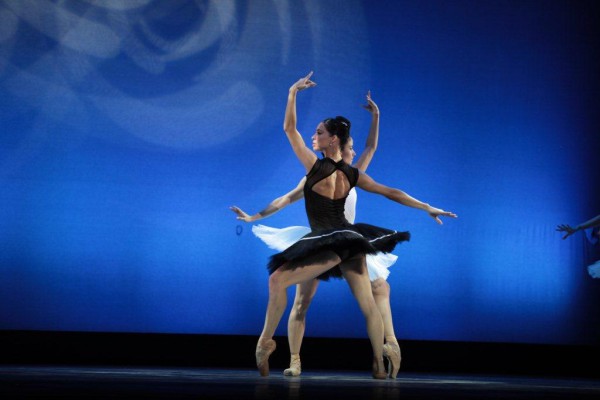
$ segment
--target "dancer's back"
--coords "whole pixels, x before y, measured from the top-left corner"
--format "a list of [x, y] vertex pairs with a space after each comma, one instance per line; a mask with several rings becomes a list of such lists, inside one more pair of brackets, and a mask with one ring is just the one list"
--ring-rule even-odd
[[348, 165], [342, 161], [336, 162], [329, 158], [323, 158], [316, 161], [314, 166], [307, 175], [307, 179], [304, 186], [305, 206], [311, 229], [324, 229], [348, 226], [351, 224], [346, 220], [344, 213], [344, 207], [346, 198], [351, 188], [354, 187], [358, 178], [358, 170]]

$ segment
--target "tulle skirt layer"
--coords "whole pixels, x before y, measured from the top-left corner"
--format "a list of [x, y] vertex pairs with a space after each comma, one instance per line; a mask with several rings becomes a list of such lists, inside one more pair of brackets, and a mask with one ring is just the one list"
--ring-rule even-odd
[[587, 267], [589, 275], [593, 278], [600, 278], [600, 260], [599, 260], [592, 264]]
[[301, 238], [311, 232], [310, 227], [300, 226], [292, 226], [279, 229], [258, 224], [252, 227], [252, 232], [270, 248], [280, 252], [286, 249], [295, 243]]
[[[360, 253], [367, 254], [369, 275], [371, 280], [382, 278], [386, 279], [389, 274], [388, 268], [396, 261], [397, 257], [388, 253], [393, 250], [398, 243], [409, 240], [410, 236], [409, 232], [398, 232], [367, 224], [357, 224], [342, 228], [313, 231], [305, 227], [289, 227], [281, 230], [260, 225], [253, 227], [253, 232], [270, 247], [281, 252], [272, 256], [268, 265], [269, 273], [273, 273], [277, 268], [287, 263], [289, 267], [294, 268], [303, 267], [314, 262], [319, 261], [316, 257], [326, 251], [334, 251], [343, 261]], [[331, 277], [342, 278], [340, 267], [336, 266], [318, 277], [318, 279], [327, 280]]]
[[[258, 224], [252, 227], [253, 233], [265, 243], [270, 248], [279, 251], [283, 251], [295, 243], [301, 238], [311, 232], [310, 228], [303, 226], [292, 226], [279, 229]], [[366, 260], [367, 268], [370, 280], [374, 281], [380, 278], [387, 280], [390, 273], [389, 268], [399, 259], [395, 254], [379, 252], [375, 254], [366, 254]]]

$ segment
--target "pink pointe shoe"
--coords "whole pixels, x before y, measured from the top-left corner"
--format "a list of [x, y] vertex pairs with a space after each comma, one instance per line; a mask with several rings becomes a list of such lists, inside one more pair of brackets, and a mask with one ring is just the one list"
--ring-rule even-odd
[[290, 363], [290, 367], [284, 370], [284, 375], [287, 376], [299, 376], [301, 373], [301, 363], [300, 356], [295, 354], [294, 353], [291, 357]]
[[400, 348], [397, 342], [389, 342], [383, 345], [383, 354], [387, 359], [389, 364], [388, 369], [388, 373], [390, 378], [395, 379], [400, 368], [401, 360], [401, 355]]
[[383, 360], [378, 361], [374, 359], [373, 364], [372, 375], [374, 379], [385, 379], [387, 378], [387, 374], [383, 365]]
[[257, 344], [255, 356], [256, 356], [256, 364], [258, 368], [260, 375], [264, 377], [269, 375], [269, 362], [268, 362], [270, 355], [274, 352], [276, 348], [276, 342], [272, 339], [260, 338]]

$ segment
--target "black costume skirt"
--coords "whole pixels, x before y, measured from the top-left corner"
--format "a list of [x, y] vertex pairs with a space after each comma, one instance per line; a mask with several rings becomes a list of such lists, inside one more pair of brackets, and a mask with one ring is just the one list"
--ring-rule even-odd
[[[283, 265], [288, 263], [288, 267], [293, 269], [306, 266], [316, 261], [319, 253], [325, 251], [333, 251], [344, 261], [358, 254], [374, 254], [378, 252], [390, 253], [399, 242], [410, 240], [410, 232], [399, 232], [367, 224], [359, 223], [345, 227], [313, 231], [303, 237], [285, 250], [272, 256], [267, 267], [270, 274]], [[337, 278], [343, 278], [339, 264], [317, 277], [321, 280], [327, 280], [332, 277]]]

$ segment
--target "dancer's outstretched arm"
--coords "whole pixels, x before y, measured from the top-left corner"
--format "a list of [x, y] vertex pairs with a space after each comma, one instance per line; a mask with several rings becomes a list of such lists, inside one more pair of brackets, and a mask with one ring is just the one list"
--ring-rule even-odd
[[443, 224], [439, 217], [441, 216], [457, 218], [457, 215], [452, 212], [433, 207], [412, 197], [406, 193], [398, 189], [388, 187], [377, 182], [367, 175], [361, 172], [358, 181], [357, 186], [367, 191], [385, 196], [389, 199], [409, 207], [420, 209], [426, 212], [439, 224]]
[[355, 167], [364, 172], [366, 171], [374, 155], [378, 145], [379, 125], [380, 112], [378, 107], [371, 97], [370, 91], [366, 94], [367, 105], [362, 106], [371, 113], [372, 117], [369, 133], [366, 142], [364, 150], [355, 165]]
[[300, 199], [303, 198], [303, 188], [306, 181], [306, 176], [299, 183], [296, 188], [282, 196], [274, 200], [263, 210], [251, 216], [249, 215], [239, 208], [235, 206], [229, 208], [238, 215], [236, 219], [247, 222], [251, 222], [265, 218], [273, 214]]
[[300, 161], [305, 167], [308, 172], [314, 164], [317, 158], [314, 152], [306, 146], [304, 141], [297, 129], [296, 96], [299, 91], [316, 86], [316, 83], [310, 80], [313, 73], [312, 70], [308, 75], [300, 79], [290, 87], [283, 126], [285, 132], [296, 155]]
[[600, 226], [600, 215], [595, 217], [578, 225], [574, 228], [567, 224], [562, 224], [557, 226], [556, 230], [562, 232], [567, 232], [563, 238], [565, 239], [576, 232], [580, 230], [584, 230], [593, 227]]

